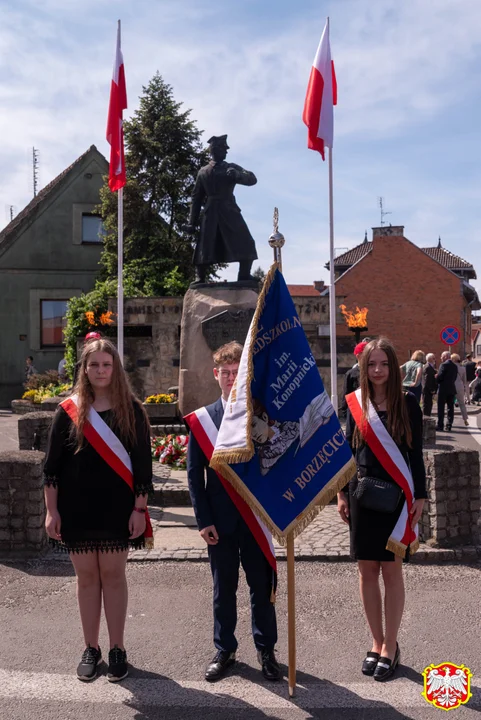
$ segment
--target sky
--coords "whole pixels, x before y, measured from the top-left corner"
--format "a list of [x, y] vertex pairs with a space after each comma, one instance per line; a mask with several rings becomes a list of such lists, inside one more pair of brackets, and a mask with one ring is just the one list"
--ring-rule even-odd
[[[444, 247], [471, 262], [481, 278], [481, 152], [480, 129], [481, 93], [481, 2], [477, 0], [308, 0], [235, 0], [72, 0], [0, 0], [0, 169], [0, 229], [8, 223], [11, 204], [17, 213], [33, 198], [32, 146], [39, 150], [39, 190], [93, 144], [108, 158], [105, 130], [118, 18], [122, 19], [122, 41], [130, 116], [137, 109], [139, 95], [157, 70], [173, 88], [175, 99], [191, 110], [205, 141], [212, 135], [228, 134], [230, 160], [257, 174], [256, 187], [237, 187], [235, 195], [258, 248], [258, 263], [266, 271], [274, 258], [268, 245], [274, 206], [279, 207], [279, 229], [284, 235], [283, 268], [287, 283], [310, 284], [316, 280], [330, 281], [325, 265], [329, 258], [328, 169], [318, 153], [307, 150], [307, 131], [301, 118], [310, 69], [326, 18], [330, 17], [332, 55], [336, 67], [338, 98], [334, 121], [334, 226], [336, 255], [356, 245], [380, 223], [379, 197], [383, 197], [386, 222], [405, 227], [405, 236], [421, 247], [435, 246], [440, 236]], [[235, 280], [238, 265], [231, 265], [220, 277]], [[410, 268], [399, 267], [400, 280]], [[473, 283], [481, 294], [481, 281]]]

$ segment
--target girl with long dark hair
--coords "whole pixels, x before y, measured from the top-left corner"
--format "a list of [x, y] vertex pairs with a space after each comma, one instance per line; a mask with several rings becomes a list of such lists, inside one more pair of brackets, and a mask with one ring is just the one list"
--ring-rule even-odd
[[[426, 496], [425, 473], [422, 450], [422, 414], [416, 398], [409, 392], [403, 392], [399, 363], [393, 346], [387, 339], [381, 338], [368, 343], [360, 358], [360, 389], [346, 397], [348, 407], [346, 425], [346, 436], [356, 460], [357, 474], [344, 491], [338, 494], [338, 510], [343, 521], [350, 525], [351, 555], [358, 563], [361, 596], [366, 616], [372, 635], [372, 647], [362, 664], [362, 673], [384, 681], [393, 674], [400, 660], [400, 652], [397, 638], [403, 612], [405, 599], [402, 564], [418, 547], [417, 526]], [[384, 601], [385, 625], [383, 629], [380, 574], [384, 581]]]
[[140, 548], [151, 541], [152, 532], [147, 510], [147, 497], [152, 488], [152, 466], [149, 423], [141, 404], [133, 394], [115, 346], [107, 338], [88, 341], [82, 352], [77, 381], [72, 394], [60, 404], [52, 425], [44, 470], [46, 509], [46, 531], [53, 542], [70, 553], [77, 579], [77, 596], [86, 647], [77, 670], [77, 677], [83, 681], [94, 680], [102, 654], [98, 643], [102, 601], [104, 606], [110, 641], [109, 663], [107, 679], [112, 682], [120, 681], [128, 675], [127, 658], [124, 643], [124, 630], [127, 607], [126, 561], [129, 547]]

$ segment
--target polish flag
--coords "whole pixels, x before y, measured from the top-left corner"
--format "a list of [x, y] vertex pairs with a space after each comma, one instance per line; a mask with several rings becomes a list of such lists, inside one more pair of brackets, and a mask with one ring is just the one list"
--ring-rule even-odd
[[107, 126], [106, 139], [111, 146], [109, 176], [109, 186], [112, 191], [117, 191], [126, 184], [126, 177], [124, 153], [123, 122], [122, 114], [124, 109], [127, 109], [127, 99], [123, 57], [121, 49], [121, 32], [119, 20], [118, 27], [116, 53], [112, 81]]
[[306, 96], [303, 114], [303, 121], [308, 128], [308, 148], [319, 152], [325, 161], [325, 147], [333, 148], [333, 105], [337, 105], [337, 85], [333, 61], [331, 59], [329, 36], [329, 18], [326, 23], [311, 70]]

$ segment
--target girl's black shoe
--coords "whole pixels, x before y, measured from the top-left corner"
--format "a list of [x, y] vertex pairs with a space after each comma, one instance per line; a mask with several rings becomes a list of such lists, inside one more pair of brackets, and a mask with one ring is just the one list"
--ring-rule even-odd
[[380, 681], [384, 681], [393, 676], [394, 673], [399, 663], [400, 659], [400, 649], [398, 643], [396, 643], [396, 651], [394, 659], [391, 661], [389, 658], [381, 656], [374, 671], [373, 675], [375, 680]]
[[81, 661], [77, 668], [77, 675], [78, 679], [84, 682], [89, 682], [93, 680], [97, 677], [97, 667], [101, 660], [102, 659], [100, 647], [97, 649], [88, 645], [83, 653]]
[[119, 682], [128, 676], [127, 655], [126, 651], [119, 648], [116, 644], [113, 649], [110, 650], [109, 655], [109, 663], [107, 675], [107, 680], [110, 682]]
[[364, 675], [371, 676], [373, 675], [378, 662], [380, 658], [380, 654], [375, 652], [371, 651], [367, 653], [366, 657], [363, 662], [362, 667], [362, 672]]

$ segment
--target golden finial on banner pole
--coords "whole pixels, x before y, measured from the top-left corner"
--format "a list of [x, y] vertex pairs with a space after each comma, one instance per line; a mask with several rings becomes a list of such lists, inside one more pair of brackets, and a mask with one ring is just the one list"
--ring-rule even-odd
[[281, 249], [285, 243], [285, 239], [282, 233], [279, 232], [278, 227], [279, 212], [277, 207], [274, 208], [273, 223], [273, 232], [269, 238], [269, 245], [273, 248], [274, 254], [274, 262], [278, 264], [280, 272], [282, 272], [282, 264]]

